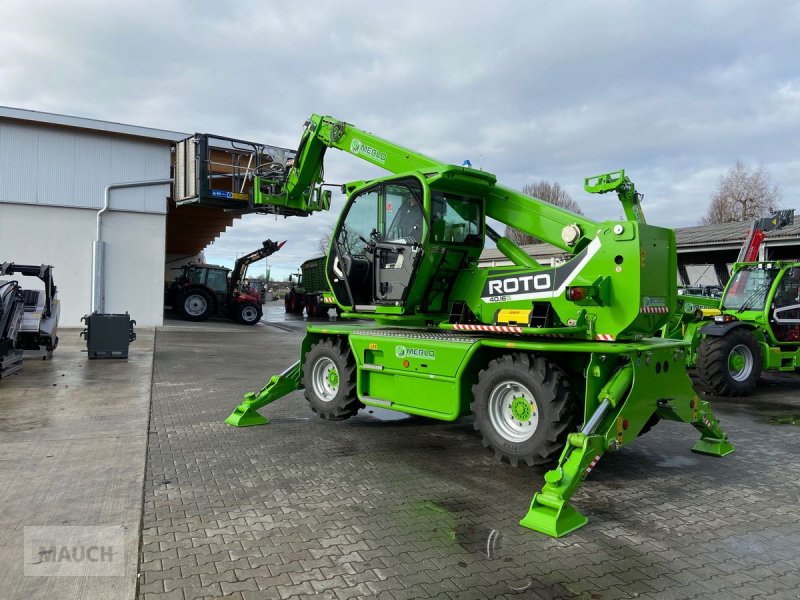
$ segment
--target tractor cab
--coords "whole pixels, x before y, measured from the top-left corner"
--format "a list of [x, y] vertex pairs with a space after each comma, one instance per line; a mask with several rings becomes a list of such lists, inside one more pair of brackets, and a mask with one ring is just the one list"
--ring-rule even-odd
[[226, 301], [228, 286], [228, 275], [231, 270], [223, 266], [213, 265], [189, 265], [184, 268], [185, 283], [204, 286], [215, 294], [218, 302], [223, 303]]
[[487, 185], [477, 186], [472, 190], [463, 180], [436, 173], [424, 178], [415, 173], [346, 186], [351, 195], [333, 234], [327, 267], [327, 275], [338, 304], [355, 312], [387, 314], [442, 313], [448, 309], [449, 284], [446, 289], [436, 285], [436, 281], [452, 281], [460, 269], [477, 259], [483, 246], [483, 188]]

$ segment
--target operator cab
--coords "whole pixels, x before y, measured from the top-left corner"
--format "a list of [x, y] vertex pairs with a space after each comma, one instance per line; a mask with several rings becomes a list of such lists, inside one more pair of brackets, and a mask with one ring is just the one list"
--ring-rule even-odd
[[[408, 307], [426, 306], [431, 296], [438, 291], [430, 283], [435, 279], [449, 279], [452, 286], [452, 277], [467, 256], [478, 256], [483, 245], [482, 216], [482, 199], [432, 188], [427, 181], [414, 174], [370, 182], [353, 191], [333, 235], [327, 270], [332, 289], [338, 303], [357, 312], [388, 312], [399, 314], [411, 312]], [[436, 310], [446, 310], [441, 300]]]
[[800, 339], [800, 267], [783, 268], [777, 263], [760, 263], [742, 267], [734, 275], [728, 286], [722, 301], [722, 309], [740, 313], [746, 311], [767, 312], [769, 316], [769, 325], [777, 342], [797, 343]]
[[781, 278], [776, 288], [771, 307], [770, 323], [775, 337], [779, 342], [800, 343], [800, 266], [794, 266], [783, 271]]

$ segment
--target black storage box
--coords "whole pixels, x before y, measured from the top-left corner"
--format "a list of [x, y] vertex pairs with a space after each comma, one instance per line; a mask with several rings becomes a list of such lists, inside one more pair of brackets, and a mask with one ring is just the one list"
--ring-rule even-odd
[[130, 319], [129, 314], [111, 314], [93, 313], [85, 316], [80, 320], [85, 321], [87, 327], [80, 333], [87, 340], [87, 349], [89, 358], [127, 358], [129, 346], [136, 338], [134, 331], [135, 321]]

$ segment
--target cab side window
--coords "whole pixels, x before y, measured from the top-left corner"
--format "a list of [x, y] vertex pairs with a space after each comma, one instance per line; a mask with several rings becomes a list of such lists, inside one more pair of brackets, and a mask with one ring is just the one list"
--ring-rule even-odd
[[432, 208], [431, 223], [433, 241], [437, 242], [458, 243], [480, 243], [481, 239], [480, 221], [481, 222], [480, 204], [478, 200], [454, 194], [435, 191], [432, 194]]

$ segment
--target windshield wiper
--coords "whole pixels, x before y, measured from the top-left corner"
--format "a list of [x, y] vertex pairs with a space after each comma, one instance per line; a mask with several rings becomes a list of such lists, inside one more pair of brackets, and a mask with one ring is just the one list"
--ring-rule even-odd
[[750, 308], [753, 303], [758, 299], [758, 295], [764, 292], [768, 289], [772, 282], [765, 282], [760, 286], [753, 291], [745, 300], [741, 305], [737, 312], [740, 313]]

